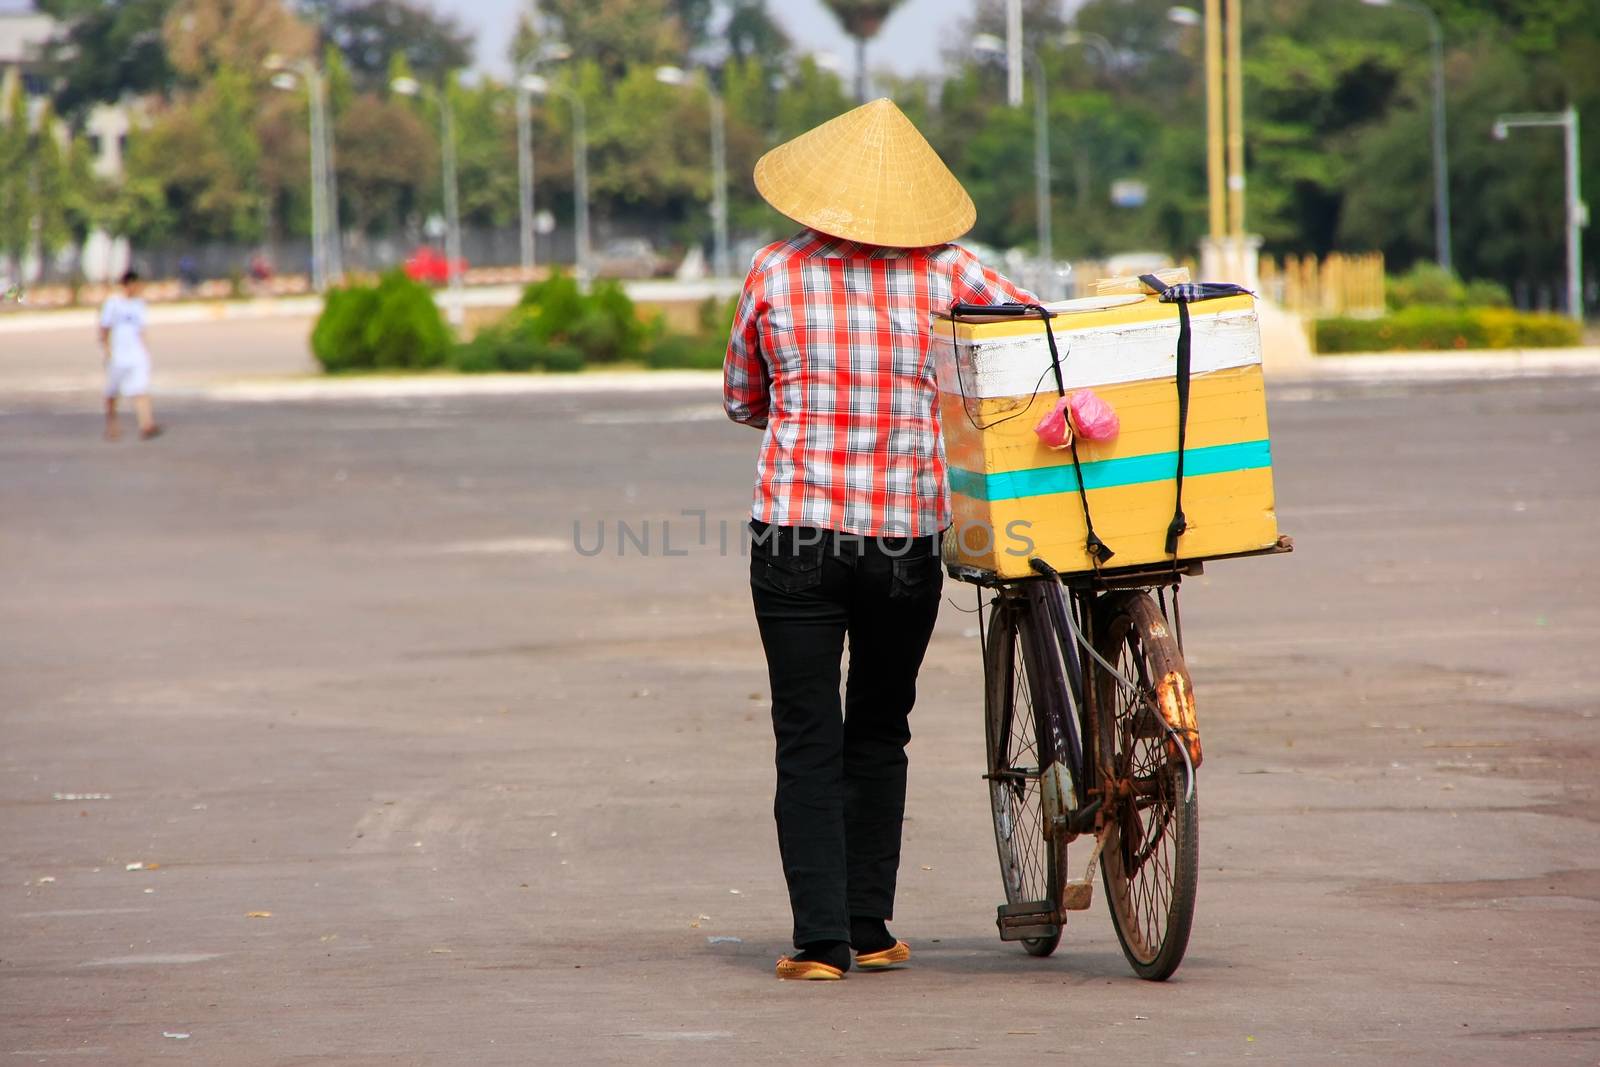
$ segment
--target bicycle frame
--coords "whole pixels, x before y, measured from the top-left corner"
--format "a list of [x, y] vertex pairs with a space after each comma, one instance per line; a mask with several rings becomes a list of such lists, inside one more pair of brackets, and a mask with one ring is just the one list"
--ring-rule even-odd
[[[1049, 827], [1071, 841], [1085, 832], [1103, 836], [1103, 812], [1107, 796], [1122, 796], [1141, 791], [1134, 781], [1116, 781], [1113, 768], [1104, 765], [1098, 743], [1096, 693], [1077, 642], [1093, 643], [1095, 607], [1102, 595], [1118, 590], [1178, 587], [1182, 576], [1201, 572], [1199, 560], [1175, 568], [1110, 575], [1061, 575], [1039, 558], [1029, 560], [1038, 578], [988, 582], [964, 573], [959, 577], [993, 589], [1010, 603], [1007, 610], [1025, 610], [1033, 619], [1051, 624], [1029, 626], [1029, 640], [1034, 641], [1032, 663], [1042, 664], [1047, 676], [1027, 679], [1036, 692], [1048, 687], [1065, 696], [1067, 712], [1062, 721], [1048, 723], [1049, 764], [1040, 768], [1041, 799]], [[1141, 663], [1137, 663], [1139, 691], [1154, 694], [1155, 688]], [[1085, 737], [1092, 739], [1092, 759], [1085, 753]], [[1189, 768], [1189, 783], [1192, 790], [1193, 770]]]

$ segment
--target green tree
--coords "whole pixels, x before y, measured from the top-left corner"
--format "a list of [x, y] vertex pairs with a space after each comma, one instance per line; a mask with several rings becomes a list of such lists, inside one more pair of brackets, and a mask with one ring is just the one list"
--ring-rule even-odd
[[292, 62], [313, 54], [315, 34], [282, 0], [176, 0], [164, 21], [163, 34], [169, 61], [178, 75], [202, 87], [226, 69], [245, 79], [247, 85], [260, 88], [270, 76], [265, 64], [269, 56]]
[[263, 231], [260, 167], [261, 150], [254, 123], [256, 104], [248, 76], [225, 66], [201, 90], [163, 109], [150, 126], [130, 136], [126, 165], [129, 181], [142, 188], [151, 182], [160, 189], [164, 210], [129, 219], [130, 236], [146, 241], [174, 238], [185, 240], [257, 240]]
[[383, 89], [392, 59], [401, 55], [417, 76], [436, 83], [449, 73], [469, 65], [474, 37], [455, 19], [438, 14], [425, 4], [404, 0], [303, 0], [299, 7], [320, 30], [324, 40], [340, 49], [357, 86], [370, 90]]
[[52, 110], [47, 106], [40, 112], [31, 156], [36, 234], [41, 255], [47, 262], [70, 244], [73, 238], [72, 193], [70, 182], [68, 150], [64, 150], [61, 137], [69, 132], [59, 125]]
[[341, 201], [341, 218], [352, 230], [372, 234], [400, 228], [424, 210], [424, 197], [438, 169], [438, 143], [432, 129], [398, 97], [384, 98], [370, 92], [356, 96], [339, 116], [335, 130], [338, 147], [336, 163]]
[[175, 0], [38, 0], [37, 9], [66, 23], [66, 32], [48, 44], [44, 58], [54, 86], [54, 102], [61, 114], [77, 125], [95, 103], [113, 103], [125, 97], [165, 91], [173, 79], [161, 31]]
[[687, 40], [672, 0], [539, 0], [538, 7], [543, 28], [551, 39], [563, 41], [572, 49], [575, 58], [596, 63], [607, 79], [621, 78], [629, 66], [683, 62]]
[[5, 122], [0, 128], [0, 252], [9, 262], [11, 275], [15, 278], [31, 244], [35, 204], [32, 176], [29, 123], [26, 98], [16, 78], [9, 78], [0, 83], [0, 104], [4, 104]]
[[498, 84], [486, 81], [475, 87], [454, 87], [451, 91], [458, 145], [458, 166], [461, 216], [465, 224], [503, 229], [515, 225], [518, 217], [515, 113], [511, 93]]
[[273, 91], [261, 95], [254, 126], [260, 148], [258, 174], [266, 217], [267, 236], [274, 238], [289, 233], [308, 233], [310, 229], [310, 204], [309, 193], [310, 143], [308, 124], [309, 102], [304, 84], [298, 84], [294, 92]]

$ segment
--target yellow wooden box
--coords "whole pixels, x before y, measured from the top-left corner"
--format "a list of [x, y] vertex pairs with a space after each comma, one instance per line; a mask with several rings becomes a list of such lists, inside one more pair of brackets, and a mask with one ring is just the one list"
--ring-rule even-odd
[[[1008, 578], [1030, 575], [1029, 556], [1038, 556], [1063, 573], [1095, 570], [1085, 546], [1086, 531], [1071, 452], [1041, 445], [1033, 428], [1058, 399], [1044, 327], [1038, 319], [981, 322], [936, 319], [933, 346], [940, 391], [940, 410], [953, 507], [953, 525], [945, 547], [947, 559]], [[1119, 436], [1108, 442], [1078, 441], [1078, 454], [1096, 533], [1115, 554], [1104, 569], [1169, 562], [1164, 542], [1175, 504], [1177, 447], [1176, 347], [1179, 334], [1178, 306], [1147, 297], [1102, 310], [1073, 311], [1068, 304], [1052, 321], [1067, 391], [1090, 387], [1116, 410], [1121, 424]], [[1253, 297], [1243, 295], [1192, 303], [1191, 383], [1182, 500], [1189, 527], [1178, 542], [1178, 559], [1193, 560], [1271, 549], [1278, 541], [1258, 322]]]

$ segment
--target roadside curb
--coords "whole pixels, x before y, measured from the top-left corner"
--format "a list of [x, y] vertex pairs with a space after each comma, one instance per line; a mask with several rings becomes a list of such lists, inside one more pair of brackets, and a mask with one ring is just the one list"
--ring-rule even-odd
[[1378, 353], [1316, 356], [1310, 365], [1285, 368], [1268, 378], [1312, 380], [1431, 380], [1600, 375], [1600, 347], [1558, 349], [1480, 350], [1445, 353]]
[[720, 370], [665, 370], [564, 375], [540, 374], [492, 374], [464, 376], [410, 376], [242, 381], [171, 391], [175, 394], [218, 401], [257, 402], [579, 394], [601, 392], [658, 392], [719, 389], [722, 383]]
[[[463, 376], [410, 376], [238, 381], [181, 391], [186, 395], [221, 401], [254, 402], [506, 395], [577, 394], [598, 392], [635, 393], [717, 389], [722, 385], [721, 372], [713, 370], [663, 370], [566, 375], [502, 374]], [[1600, 376], [1600, 348], [1576, 350], [1536, 350], [1474, 354], [1387, 354], [1318, 357], [1310, 367], [1279, 368], [1268, 373], [1268, 383], [1291, 382], [1302, 384], [1373, 381], [1463, 381], [1533, 377]]]
[[[312, 318], [320, 312], [323, 297], [312, 295], [253, 299], [159, 303], [148, 305], [148, 323], [153, 326], [271, 318]], [[741, 287], [740, 279], [711, 279], [695, 282], [654, 279], [623, 281], [624, 290], [633, 301], [641, 303], [691, 302], [737, 295]], [[0, 315], [0, 334], [24, 333], [68, 329], [92, 330], [98, 322], [99, 308], [81, 307], [32, 311], [13, 311]], [[486, 285], [463, 289], [461, 297], [462, 308], [509, 307], [516, 304], [524, 289], [517, 285]], [[435, 302], [446, 311], [451, 305], [451, 293], [447, 288], [434, 291]]]

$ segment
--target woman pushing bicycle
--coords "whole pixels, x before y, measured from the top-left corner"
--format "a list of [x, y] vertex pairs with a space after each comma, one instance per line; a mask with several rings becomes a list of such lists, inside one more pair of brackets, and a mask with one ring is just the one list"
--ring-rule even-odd
[[[805, 228], [757, 252], [739, 300], [725, 363], [725, 406], [730, 419], [763, 430], [752, 509], [751, 591], [770, 676], [777, 773], [775, 812], [780, 854], [790, 898], [796, 955], [778, 960], [779, 978], [838, 980], [852, 966], [876, 970], [904, 963], [911, 950], [890, 934], [906, 791], [906, 752], [916, 679], [938, 613], [943, 577], [937, 545], [951, 515], [931, 347], [933, 317], [955, 304], [1036, 303], [1036, 298], [987, 268], [955, 243], [976, 222], [973, 201], [916, 128], [890, 100], [880, 99], [845, 113], [768, 152], [755, 166], [755, 186], [770, 205]], [[850, 666], [840, 707], [841, 658], [848, 639]]]

